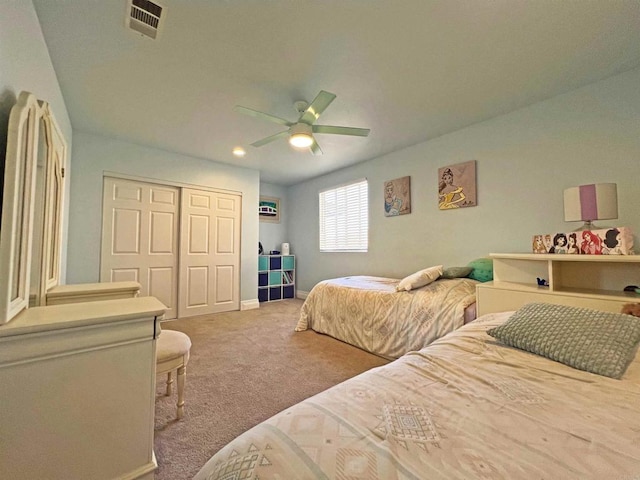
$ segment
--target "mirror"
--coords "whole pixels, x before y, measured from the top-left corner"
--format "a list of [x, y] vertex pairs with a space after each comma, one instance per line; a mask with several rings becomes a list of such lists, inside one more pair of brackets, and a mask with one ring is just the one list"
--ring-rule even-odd
[[19, 96], [16, 104], [11, 110], [8, 129], [0, 235], [0, 269], [3, 273], [0, 277], [0, 323], [6, 323], [24, 309], [28, 307], [33, 217], [33, 206], [35, 190], [35, 151], [38, 139], [36, 125], [39, 109], [36, 98], [28, 92], [22, 92]]
[[44, 217], [45, 187], [47, 159], [47, 145], [46, 138], [48, 134], [47, 130], [47, 126], [41, 114], [38, 120], [38, 143], [36, 153], [36, 163], [34, 205], [34, 212], [33, 235], [31, 254], [30, 293], [29, 306], [37, 306], [41, 305], [40, 277], [41, 277], [43, 247], [44, 225]]
[[44, 213], [41, 257], [40, 292], [41, 304], [46, 304], [46, 292], [59, 284], [61, 264], [62, 212], [63, 206], [64, 168], [66, 157], [66, 143], [57, 124], [48, 104], [43, 107], [43, 119], [46, 142], [46, 158], [45, 197], [43, 204]]
[[7, 142], [0, 237], [0, 271], [8, 273], [0, 276], [0, 324], [8, 322], [25, 308], [46, 304], [46, 292], [58, 284], [60, 276], [62, 211], [63, 199], [63, 180], [67, 146], [48, 104], [39, 101], [30, 92], [22, 92], [10, 113]]

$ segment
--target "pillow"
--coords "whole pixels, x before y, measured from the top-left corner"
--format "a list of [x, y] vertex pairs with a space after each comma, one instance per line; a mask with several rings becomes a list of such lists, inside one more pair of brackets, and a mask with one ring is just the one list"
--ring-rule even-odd
[[444, 269], [442, 274], [442, 278], [448, 279], [461, 278], [467, 277], [472, 271], [474, 267], [466, 266], [461, 267], [449, 267]]
[[493, 260], [490, 258], [481, 258], [474, 260], [467, 265], [472, 268], [472, 270], [468, 277], [481, 282], [487, 282], [493, 280]]
[[636, 348], [640, 340], [640, 318], [628, 315], [567, 306], [541, 303], [531, 303], [523, 307], [511, 316], [504, 324], [488, 330], [487, 333], [507, 345], [546, 357], [578, 369], [618, 379], [622, 376], [635, 355]]
[[419, 271], [402, 279], [396, 288], [396, 291], [409, 291], [429, 284], [438, 279], [443, 274], [443, 266], [439, 265], [425, 269]]

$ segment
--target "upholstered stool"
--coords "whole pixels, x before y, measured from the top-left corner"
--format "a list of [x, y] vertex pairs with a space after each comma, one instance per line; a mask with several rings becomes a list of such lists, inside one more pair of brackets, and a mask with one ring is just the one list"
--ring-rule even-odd
[[177, 418], [180, 419], [184, 416], [184, 392], [186, 372], [186, 366], [188, 362], [190, 353], [191, 343], [190, 337], [181, 332], [172, 330], [162, 330], [157, 340], [156, 351], [156, 375], [167, 373], [166, 392], [167, 396], [171, 395], [173, 381], [172, 374], [173, 370], [177, 370], [177, 391], [178, 395], [177, 408]]

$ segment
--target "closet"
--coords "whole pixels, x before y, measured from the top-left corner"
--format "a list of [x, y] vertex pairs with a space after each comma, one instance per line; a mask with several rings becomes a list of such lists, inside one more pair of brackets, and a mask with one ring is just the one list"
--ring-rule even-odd
[[239, 296], [240, 276], [239, 271], [241, 198], [240, 194], [181, 186], [165, 185], [135, 179], [106, 176], [104, 180], [100, 280], [104, 282], [135, 281], [141, 285], [140, 296], [153, 295], [167, 306], [166, 319], [221, 312], [239, 309]]

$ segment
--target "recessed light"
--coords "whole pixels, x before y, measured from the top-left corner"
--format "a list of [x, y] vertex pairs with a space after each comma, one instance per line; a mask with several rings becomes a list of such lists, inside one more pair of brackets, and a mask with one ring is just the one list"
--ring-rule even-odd
[[238, 157], [242, 157], [246, 155], [246, 151], [241, 147], [234, 147], [233, 152], [232, 150], [233, 155], [237, 156]]

